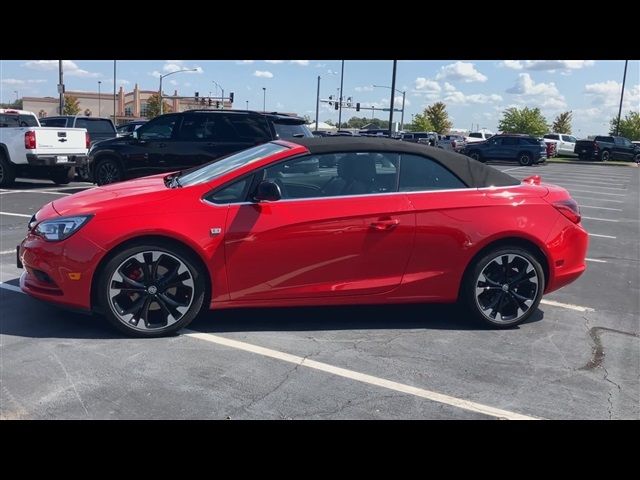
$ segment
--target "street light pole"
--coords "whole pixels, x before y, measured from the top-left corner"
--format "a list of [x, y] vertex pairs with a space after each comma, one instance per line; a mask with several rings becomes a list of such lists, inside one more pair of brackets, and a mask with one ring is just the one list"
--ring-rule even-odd
[[250, 101], [246, 100], [246, 109], [248, 112], [249, 108], [249, 102]]
[[390, 104], [389, 125], [389, 136], [391, 139], [392, 133], [392, 128], [394, 108], [395, 94], [397, 60], [393, 60], [393, 65], [392, 79], [391, 92]]
[[[405, 107], [406, 91], [401, 91], [397, 89], [395, 89], [396, 92], [401, 93], [402, 93], [403, 97], [401, 113], [400, 131], [401, 130], [403, 130], [404, 115], [405, 111]], [[392, 88], [388, 86], [372, 85], [373, 87], [378, 88]]]
[[220, 87], [222, 98], [222, 109], [224, 109], [224, 90], [221, 85], [216, 82], [217, 81], [212, 80], [212, 84], [213, 82], [219, 89]]
[[114, 60], [113, 67], [113, 122], [116, 126], [117, 124], [117, 119], [116, 98], [116, 60]]
[[98, 117], [101, 117], [101, 83], [102, 83], [99, 79], [98, 84], [98, 92], [99, 108]]
[[164, 75], [160, 75], [159, 80], [159, 102], [160, 100], [159, 114], [162, 115], [163, 113], [163, 101], [162, 86], [162, 82], [163, 78], [177, 73], [195, 71], [199, 71], [197, 70], [199, 69], [196, 68], [192, 69], [184, 69], [178, 70], [168, 73]]
[[15, 91], [14, 92], [16, 96], [16, 104], [17, 104], [19, 97], [18, 91], [17, 90]]
[[616, 131], [616, 136], [619, 135], [619, 129], [620, 125], [622, 108], [623, 102], [624, 90], [626, 81], [626, 77], [628, 62], [628, 60], [625, 60], [625, 65], [623, 79], [621, 95], [620, 102], [619, 111], [617, 120]]
[[319, 117], [319, 110], [320, 90], [320, 84], [321, 78], [318, 74], [317, 81], [317, 96], [316, 105], [315, 126], [315, 130], [318, 131]]
[[341, 67], [341, 81], [340, 85], [339, 102], [339, 111], [338, 126], [338, 130], [340, 130], [341, 126], [341, 117], [342, 107], [343, 87], [344, 65], [344, 60], [342, 60]]
[[59, 114], [63, 116], [64, 104], [64, 94], [63, 71], [63, 61], [59, 59], [59, 81], [58, 85], [59, 99]]
[[266, 87], [262, 87], [263, 91], [263, 112], [266, 112]]

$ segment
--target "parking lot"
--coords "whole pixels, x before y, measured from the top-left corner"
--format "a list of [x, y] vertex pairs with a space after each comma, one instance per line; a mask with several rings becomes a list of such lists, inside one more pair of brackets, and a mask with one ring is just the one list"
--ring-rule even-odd
[[21, 271], [15, 266], [15, 247], [25, 235], [26, 222], [43, 204], [92, 186], [81, 182], [60, 188], [47, 181], [21, 180], [11, 189], [0, 190], [0, 288], [1, 366], [0, 419], [156, 419], [161, 418], [212, 419], [640, 419], [640, 281], [639, 168], [586, 164], [546, 164], [528, 168], [504, 164], [495, 166], [521, 179], [534, 174], [568, 189], [581, 208], [583, 223], [590, 235], [587, 272], [576, 282], [543, 298], [539, 311], [528, 322], [512, 330], [488, 330], [470, 322], [456, 306], [394, 305], [385, 306], [249, 309], [210, 312], [176, 337], [156, 339], [126, 339], [99, 319], [59, 309], [26, 297], [16, 285]]

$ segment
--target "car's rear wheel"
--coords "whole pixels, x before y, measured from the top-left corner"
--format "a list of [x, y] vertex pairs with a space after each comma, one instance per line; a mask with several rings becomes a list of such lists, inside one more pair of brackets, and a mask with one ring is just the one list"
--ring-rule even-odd
[[59, 168], [53, 171], [49, 177], [55, 184], [65, 185], [71, 182], [75, 176], [75, 168]]
[[469, 157], [477, 161], [482, 161], [482, 156], [479, 150], [473, 150], [469, 153]]
[[198, 268], [193, 256], [188, 250], [170, 245], [149, 243], [131, 247], [119, 253], [109, 260], [98, 279], [98, 301], [106, 317], [115, 327], [131, 336], [144, 337], [157, 337], [169, 335], [185, 327], [198, 315], [205, 305], [205, 273]]
[[3, 153], [0, 153], [0, 187], [10, 186], [14, 183], [15, 179], [15, 169], [12, 164], [8, 161]]
[[610, 157], [610, 152], [607, 150], [603, 150], [601, 154], [601, 160], [604, 161], [609, 161]]
[[488, 252], [476, 261], [466, 276], [462, 292], [462, 299], [476, 320], [495, 328], [509, 328], [526, 321], [537, 309], [545, 287], [545, 280], [542, 267], [536, 257], [522, 247], [498, 247]]
[[99, 161], [95, 167], [94, 179], [95, 183], [99, 186], [122, 181], [124, 178], [124, 172], [118, 161], [112, 158], [106, 158]]
[[531, 163], [533, 163], [531, 154], [527, 152], [521, 152], [518, 156], [518, 161], [521, 166], [528, 166], [533, 164]]

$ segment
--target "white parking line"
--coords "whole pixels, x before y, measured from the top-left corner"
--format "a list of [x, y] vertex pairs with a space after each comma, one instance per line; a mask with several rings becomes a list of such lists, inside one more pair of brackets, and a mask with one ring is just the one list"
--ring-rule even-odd
[[17, 286], [3, 282], [0, 282], [0, 288], [4, 289], [18, 293], [24, 294], [24, 292]]
[[589, 307], [585, 307], [571, 304], [567, 304], [550, 300], [542, 299], [540, 303], [542, 304], [569, 309], [581, 312], [591, 312], [595, 310]]
[[569, 184], [578, 185], [586, 187], [607, 188], [611, 186], [625, 187], [623, 188], [615, 188], [621, 190], [626, 190], [626, 186], [629, 184], [615, 183], [608, 183], [592, 181], [588, 181], [580, 179], [572, 179], [568, 182], [567, 179], [561, 178], [546, 177], [542, 178], [542, 183], [553, 183], [562, 185], [566, 183]]
[[63, 195], [67, 196], [72, 194], [68, 193], [56, 192], [51, 191], [41, 190], [10, 190], [12, 191], [8, 191], [0, 192], [0, 195], [6, 194], [17, 193], [29, 193], [42, 194]]
[[596, 185], [579, 184], [579, 182], [566, 182], [561, 185], [576, 186], [577, 186], [581, 188], [595, 188], [609, 190], [620, 191], [624, 191], [628, 190], [626, 188], [608, 187], [607, 187]]
[[536, 420], [537, 418], [454, 397], [436, 392], [396, 382], [351, 370], [312, 360], [280, 351], [222, 337], [186, 329], [183, 331], [185, 336], [252, 353], [279, 360], [368, 384], [423, 398], [435, 402], [501, 419], [522, 420]]
[[587, 197], [572, 195], [573, 198], [576, 199], [575, 198], [587, 200], [592, 200], [604, 202], [621, 203], [625, 203], [625, 202], [621, 200], [609, 199], [604, 199], [589, 197]]
[[618, 220], [612, 219], [608, 219], [593, 217], [582, 216], [581, 218], [584, 219], [597, 221], [614, 222], [618, 223], [620, 221]]
[[623, 211], [623, 209], [620, 209], [608, 207], [603, 207], [584, 205], [580, 204], [579, 207], [582, 208], [588, 208], [605, 210], [612, 211]]
[[527, 167], [514, 167], [516, 168], [511, 168], [503, 170], [500, 171], [504, 172], [507, 172], [520, 169], [525, 168], [529, 168]]
[[616, 236], [612, 236], [606, 235], [589, 233], [588, 235], [592, 237], [605, 238], [611, 239], [615, 239], [617, 238]]
[[16, 249], [12, 249], [8, 250], [0, 251], [0, 255], [4, 255], [13, 253], [14, 255], [16, 251]]
[[609, 263], [606, 260], [596, 259], [589, 258], [585, 258], [586, 261], [598, 263]]
[[25, 214], [14, 213], [4, 212], [0, 211], [0, 215], [14, 216], [18, 217], [22, 217], [31, 218], [32, 216], [33, 215]]
[[590, 194], [602, 195], [611, 196], [626, 197], [626, 194], [620, 194], [605, 192], [598, 192], [591, 190], [581, 190], [567, 187], [566, 185], [559, 185], [567, 189], [568, 191], [573, 192], [589, 193]]

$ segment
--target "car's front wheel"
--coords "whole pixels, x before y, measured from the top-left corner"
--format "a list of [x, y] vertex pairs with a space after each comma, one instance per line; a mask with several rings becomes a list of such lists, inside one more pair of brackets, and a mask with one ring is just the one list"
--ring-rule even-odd
[[528, 251], [519, 247], [510, 247], [506, 246], [494, 249], [486, 253], [473, 264], [466, 276], [461, 293], [463, 301], [477, 321], [496, 328], [509, 328], [524, 322], [532, 315], [539, 305], [545, 286], [544, 273], [539, 261]]
[[94, 182], [99, 186], [122, 181], [124, 178], [124, 173], [122, 168], [116, 159], [112, 158], [104, 158], [97, 163], [95, 167]]
[[98, 280], [98, 301], [105, 316], [115, 327], [131, 336], [144, 337], [157, 337], [169, 335], [187, 326], [200, 312], [205, 306], [205, 273], [198, 268], [196, 261], [188, 250], [171, 245], [149, 243], [130, 247], [111, 258], [102, 270], [101, 275]]
[[482, 161], [482, 156], [479, 150], [473, 150], [469, 153], [469, 157], [477, 161]]
[[518, 161], [521, 166], [529, 166], [533, 163], [531, 155], [527, 152], [521, 152], [518, 156]]

